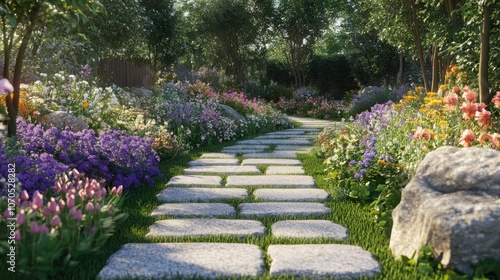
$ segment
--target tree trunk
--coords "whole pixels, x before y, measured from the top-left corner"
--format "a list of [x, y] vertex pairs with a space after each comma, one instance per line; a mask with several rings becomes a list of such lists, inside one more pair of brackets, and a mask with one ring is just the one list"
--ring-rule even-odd
[[39, 11], [39, 6], [33, 10], [33, 11], [29, 19], [30, 20], [25, 32], [22, 38], [21, 44], [18, 51], [16, 62], [14, 70], [13, 82], [14, 92], [12, 98], [10, 94], [6, 96], [6, 102], [8, 113], [9, 118], [7, 127], [8, 129], [8, 136], [12, 137], [16, 136], [17, 130], [16, 119], [17, 119], [20, 94], [20, 90], [21, 76], [26, 51], [33, 31], [36, 23], [36, 19], [38, 15]]
[[483, 21], [481, 35], [480, 63], [479, 64], [479, 90], [480, 102], [487, 104], [490, 102], [489, 90], [488, 71], [488, 67], [490, 48], [490, 44], [489, 40], [491, 27], [491, 8], [487, 4], [483, 4]]
[[399, 87], [400, 86], [403, 84], [403, 80], [404, 62], [404, 55], [402, 51], [400, 51], [399, 54], [399, 67], [398, 72], [396, 78], [396, 83]]
[[439, 68], [440, 64], [439, 55], [439, 46], [436, 44], [433, 49], [432, 58], [432, 86], [431, 91], [433, 92], [437, 92], [439, 88]]
[[414, 1], [410, 1], [411, 3], [411, 27], [412, 33], [416, 47], [423, 78], [424, 85], [426, 92], [431, 90], [429, 85], [426, 67], [426, 63], [422, 44], [420, 36], [420, 26], [416, 9], [416, 5]]

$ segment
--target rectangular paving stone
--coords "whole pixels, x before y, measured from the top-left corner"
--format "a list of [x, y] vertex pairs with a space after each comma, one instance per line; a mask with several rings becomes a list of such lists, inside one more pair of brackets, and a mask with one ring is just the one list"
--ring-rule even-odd
[[288, 151], [274, 151], [276, 152], [264, 153], [244, 153], [243, 152], [242, 157], [246, 159], [257, 158], [281, 159], [297, 159], [297, 154], [296, 152]]
[[246, 140], [238, 141], [237, 143], [241, 145], [258, 145], [262, 144], [271, 145], [312, 145], [312, 142], [308, 140], [302, 139], [291, 140], [287, 139], [249, 139], [251, 140]]
[[231, 165], [236, 166], [234, 165], [239, 165], [239, 160], [237, 159], [198, 159], [193, 161], [191, 161], [187, 163], [191, 166], [216, 166], [214, 165], [220, 166]]
[[150, 230], [146, 237], [162, 237], [213, 236], [235, 236], [239, 237], [258, 236], [265, 236], [266, 228], [260, 221], [248, 220], [216, 219], [173, 219], [171, 220], [164, 220], [156, 221], [150, 228]]
[[201, 154], [200, 159], [236, 159], [236, 154], [234, 153], [206, 153], [202, 155]]
[[331, 238], [337, 240], [347, 240], [349, 231], [346, 228], [331, 221], [327, 220], [287, 220], [283, 221], [278, 221], [271, 226], [272, 235], [275, 237], [290, 238], [304, 238], [308, 239], [315, 238]]
[[328, 193], [323, 190], [314, 188], [303, 188], [301, 189], [258, 189], [253, 192], [254, 197], [261, 200], [266, 201], [326, 201], [329, 197]]
[[106, 280], [127, 278], [142, 279], [169, 279], [188, 278], [211, 279], [226, 277], [232, 278], [249, 277], [257, 277], [263, 274], [264, 268], [263, 254], [258, 246], [250, 244], [228, 243], [130, 243], [124, 245], [108, 259], [106, 266], [99, 273], [97, 278]]
[[244, 153], [260, 153], [265, 151], [265, 149], [256, 149], [238, 150], [229, 150], [223, 149], [222, 152], [227, 153], [241, 154]]
[[374, 276], [380, 272], [381, 267], [372, 254], [358, 246], [337, 244], [306, 244], [304, 245], [270, 245], [267, 251], [268, 255], [272, 260], [270, 268], [270, 275], [273, 277], [286, 276], [293, 276], [298, 278], [305, 277], [318, 279], [325, 278], [346, 278], [351, 279], [363, 276]]
[[266, 171], [266, 175], [301, 175], [305, 174], [305, 172], [302, 166], [269, 166]]
[[302, 130], [296, 130], [290, 129], [288, 130], [273, 132], [265, 134], [266, 135], [304, 135], [306, 131]]
[[261, 145], [255, 144], [257, 145], [236, 145], [228, 146], [224, 147], [224, 149], [231, 150], [246, 150], [251, 149], [262, 150], [267, 149], [271, 146], [267, 145]]
[[243, 203], [238, 206], [241, 215], [246, 218], [251, 217], [283, 217], [292, 216], [296, 217], [298, 216], [321, 215], [328, 214], [332, 210], [321, 203], [309, 202], [260, 202], [258, 203]]
[[191, 175], [179, 175], [171, 178], [165, 187], [222, 187], [222, 178], [218, 176], [213, 176]]
[[158, 206], [151, 214], [151, 216], [163, 216], [186, 217], [236, 217], [236, 212], [234, 207], [228, 204], [220, 203], [166, 203]]
[[310, 176], [304, 175], [276, 175], [246, 176], [242, 176], [232, 175], [227, 177], [226, 187], [267, 187], [300, 188], [312, 188], [316, 186], [314, 178]]
[[297, 139], [312, 139], [316, 136], [312, 135], [300, 134], [278, 134], [276, 135], [264, 135], [253, 138], [256, 139], [292, 139], [290, 138]]
[[231, 188], [233, 189], [223, 188], [165, 188], [161, 193], [157, 195], [158, 200], [164, 202], [206, 202], [215, 200], [226, 199], [244, 199], [248, 197], [248, 191], [245, 189]]
[[243, 166], [247, 166], [268, 165], [281, 165], [298, 166], [302, 165], [302, 161], [295, 159], [244, 159], [241, 164]]
[[309, 146], [297, 145], [278, 145], [275, 147], [275, 151], [286, 150], [304, 151], [309, 151], [313, 148]]
[[194, 174], [263, 174], [256, 166], [194, 166], [189, 168], [184, 169], [184, 173], [189, 175]]

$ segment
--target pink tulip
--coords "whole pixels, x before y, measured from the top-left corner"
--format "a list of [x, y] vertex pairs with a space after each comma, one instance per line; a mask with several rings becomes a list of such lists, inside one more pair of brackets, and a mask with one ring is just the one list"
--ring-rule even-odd
[[19, 230], [16, 230], [15, 233], [14, 239], [15, 241], [19, 241], [21, 238], [21, 234]]
[[59, 216], [57, 215], [56, 215], [51, 219], [50, 223], [52, 227], [56, 227], [60, 225], [61, 224], [61, 220]]
[[67, 198], [67, 205], [70, 209], [71, 208], [75, 206], [75, 196], [74, 194], [70, 194], [66, 196]]
[[76, 169], [73, 169], [72, 172], [73, 178], [75, 178], [75, 179], [79, 177], [80, 176], [80, 172]]
[[7, 219], [12, 217], [11, 212], [9, 209], [6, 209], [3, 214], [3, 216]]
[[48, 206], [44, 207], [42, 212], [43, 216], [48, 218], [51, 214], [52, 212]]
[[60, 208], [64, 208], [66, 205], [65, 201], [63, 199], [59, 199], [59, 204]]
[[471, 147], [472, 143], [472, 142], [475, 138], [474, 132], [469, 129], [466, 129], [462, 134], [459, 140], [459, 144], [465, 147]]
[[76, 207], [72, 207], [69, 212], [69, 215], [74, 216], [76, 215], [76, 211], [77, 211]]
[[40, 227], [40, 233], [48, 233], [49, 231], [49, 229], [46, 224], [42, 224]]
[[111, 195], [116, 195], [117, 193], [116, 187], [113, 187], [110, 192]]
[[29, 195], [26, 190], [22, 190], [20, 196], [21, 200], [25, 201], [29, 199]]
[[106, 196], [107, 192], [107, 189], [106, 188], [102, 188], [100, 192], [100, 193], [102, 197]]
[[56, 192], [60, 192], [61, 190], [61, 183], [58, 181], [57, 181], [54, 186]]
[[51, 212], [55, 214], [59, 214], [60, 210], [60, 208], [57, 202], [54, 198], [51, 198], [51, 200], [48, 204], [48, 206]]
[[121, 184], [117, 189], [116, 193], [117, 195], [121, 195], [123, 191], [123, 187]]
[[40, 233], [40, 229], [36, 221], [33, 221], [30, 226], [30, 229], [31, 233], [36, 234]]
[[96, 230], [95, 226], [93, 226], [90, 230], [91, 233], [94, 233]]
[[34, 193], [32, 202], [32, 206], [33, 210], [36, 210], [43, 207], [44, 203], [44, 199], [42, 193], [41, 195], [37, 189]]
[[100, 204], [98, 202], [95, 206], [95, 211], [99, 211], [101, 208]]
[[21, 210], [19, 214], [18, 213], [16, 221], [17, 225], [22, 225], [24, 223], [25, 219], [25, 215], [24, 210]]
[[82, 212], [81, 210], [77, 210], [74, 216], [75, 220], [80, 221], [82, 220], [83, 216]]
[[93, 206], [92, 202], [88, 202], [85, 208], [86, 211], [89, 212], [93, 212], [94, 210], [94, 204]]
[[11, 93], [15, 90], [14, 89], [12, 85], [6, 78], [0, 80], [0, 95], [8, 95], [6, 94]]

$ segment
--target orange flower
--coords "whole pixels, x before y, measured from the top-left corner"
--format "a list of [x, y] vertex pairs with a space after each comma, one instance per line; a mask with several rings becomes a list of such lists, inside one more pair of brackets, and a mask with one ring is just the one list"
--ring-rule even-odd
[[82, 103], [83, 110], [84, 109], [86, 109], [89, 105], [90, 104], [86, 101]]

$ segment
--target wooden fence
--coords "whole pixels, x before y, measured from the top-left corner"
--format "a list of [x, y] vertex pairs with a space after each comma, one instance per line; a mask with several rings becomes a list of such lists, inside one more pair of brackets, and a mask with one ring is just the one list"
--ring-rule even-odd
[[139, 66], [119, 59], [111, 58], [105, 58], [100, 61], [98, 72], [99, 78], [109, 84], [115, 84], [122, 87], [143, 87], [147, 89], [152, 89], [154, 73], [149, 65], [143, 65]]

